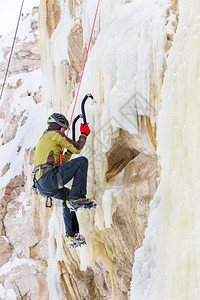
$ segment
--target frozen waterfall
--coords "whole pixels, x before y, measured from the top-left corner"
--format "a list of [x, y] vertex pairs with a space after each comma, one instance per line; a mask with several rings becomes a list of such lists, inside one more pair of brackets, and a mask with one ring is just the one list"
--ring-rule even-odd
[[158, 125], [158, 152], [160, 159], [160, 165], [162, 169], [160, 187], [151, 204], [151, 212], [145, 238], [142, 247], [136, 251], [131, 290], [131, 300], [173, 300], [186, 300], [200, 299], [200, 203], [199, 199], [200, 193], [200, 74], [200, 2], [196, 0], [192, 1], [180, 0], [179, 5], [179, 23], [169, 55], [167, 69], [162, 90], [162, 105]]

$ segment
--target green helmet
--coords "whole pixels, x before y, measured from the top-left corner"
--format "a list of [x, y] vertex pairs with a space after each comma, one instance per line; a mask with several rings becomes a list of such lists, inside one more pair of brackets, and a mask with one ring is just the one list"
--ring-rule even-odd
[[62, 127], [68, 128], [69, 124], [69, 123], [65, 116], [59, 113], [54, 113], [48, 118], [47, 123], [47, 124], [56, 123], [60, 125]]

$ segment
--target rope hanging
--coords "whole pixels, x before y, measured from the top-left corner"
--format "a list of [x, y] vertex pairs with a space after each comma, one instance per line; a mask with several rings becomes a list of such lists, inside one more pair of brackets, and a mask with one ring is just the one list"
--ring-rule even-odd
[[[95, 14], [93, 23], [91, 32], [89, 41], [88, 46], [84, 63], [83, 67], [79, 84], [75, 99], [75, 100], [72, 112], [66, 136], [68, 136], [69, 131], [71, 126], [74, 113], [77, 102], [78, 97], [82, 81], [85, 69], [86, 64], [88, 57], [90, 46], [92, 39], [93, 34], [96, 21], [97, 17], [97, 15], [99, 8], [100, 0], [98, 0], [97, 6]], [[64, 152], [65, 150], [63, 147], [62, 154], [60, 154], [60, 166], [62, 165], [62, 161], [64, 156]]]
[[76, 105], [80, 89], [84, 73], [86, 64], [88, 57], [90, 46], [92, 39], [93, 34], [96, 21], [98, 11], [100, 2], [100, 0], [98, 0], [98, 2], [96, 10], [94, 19], [91, 32], [89, 41], [86, 55], [83, 68], [82, 71], [81, 77], [78, 88], [77, 93], [76, 95], [74, 104], [71, 116], [68, 129], [66, 135], [67, 137], [68, 135], [72, 121]]
[[3, 83], [0, 97], [0, 102], [3, 94], [3, 93], [7, 77], [8, 73], [11, 60], [13, 52], [14, 46], [16, 39], [19, 25], [20, 21], [20, 19], [22, 12], [24, 1], [25, 0], [22, 0], [22, 2], [19, 15], [17, 24], [14, 37], [12, 45], [10, 54], [7, 67], [6, 69], [6, 73], [5, 74]]

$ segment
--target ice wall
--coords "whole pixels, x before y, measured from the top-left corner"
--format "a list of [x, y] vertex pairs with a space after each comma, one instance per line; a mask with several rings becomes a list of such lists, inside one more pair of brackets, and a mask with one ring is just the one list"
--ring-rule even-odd
[[[87, 246], [77, 251], [81, 270], [86, 270], [88, 266], [94, 266], [98, 259], [112, 275], [113, 270], [114, 250], [114, 243], [109, 234], [115, 236], [112, 231], [112, 217], [116, 210], [117, 206], [121, 204], [125, 191], [124, 187], [113, 186], [107, 182], [106, 175], [108, 164], [108, 153], [121, 132], [128, 134], [132, 137], [140, 134], [142, 130], [142, 118], [146, 127], [146, 118], [148, 117], [153, 127], [156, 120], [156, 115], [160, 100], [160, 93], [165, 67], [166, 49], [168, 44], [167, 35], [172, 33], [174, 28], [172, 24], [173, 14], [169, 14], [171, 4], [169, 0], [133, 1], [110, 0], [101, 2], [93, 39], [76, 108], [75, 115], [79, 114], [81, 101], [85, 94], [92, 93], [98, 103], [87, 102], [86, 107], [88, 119], [92, 132], [88, 139], [83, 155], [88, 157], [90, 164], [88, 176], [88, 194], [95, 197], [99, 206], [98, 210], [85, 213], [78, 213], [81, 231], [86, 236]], [[60, 21], [52, 34], [48, 29], [46, 1], [41, 0], [41, 28], [44, 98], [51, 111], [56, 110], [67, 114], [69, 119], [72, 111], [72, 102], [76, 93], [82, 69], [73, 62], [79, 58], [72, 56], [73, 51], [70, 41], [72, 30], [75, 34], [83, 28], [83, 53], [88, 42], [96, 5], [94, 0], [77, 1], [77, 7], [72, 7], [72, 1], [60, 1]], [[64, 233], [63, 222], [60, 218], [62, 211], [61, 203], [55, 202], [50, 222], [49, 257], [49, 271], [48, 275], [50, 294], [53, 299], [57, 298], [62, 299], [62, 283], [59, 278], [63, 263], [68, 264], [66, 258], [69, 254], [64, 241], [61, 237]], [[156, 153], [147, 133], [144, 144], [135, 143], [141, 152]], [[130, 182], [130, 195], [124, 201], [135, 196], [131, 189], [135, 186]], [[78, 52], [75, 40], [73, 46]], [[78, 298], [75, 287], [73, 293]], [[65, 281], [71, 286], [68, 277]], [[56, 1], [48, 0], [51, 4]], [[148, 146], [151, 150], [147, 151]]]
[[200, 222], [199, 216], [200, 212], [199, 199], [199, 179], [200, 169], [199, 152], [200, 140], [199, 136], [200, 86], [200, 4], [198, 0], [192, 2], [181, 0], [179, 2], [180, 18], [178, 27], [167, 63], [168, 65], [162, 90], [162, 108], [159, 116], [158, 129], [158, 151], [162, 170], [160, 187], [151, 205], [151, 213], [145, 239], [142, 247], [135, 254], [131, 292], [131, 299], [137, 300], [160, 299], [199, 299], [200, 292], [199, 253], [200, 238], [199, 234]]

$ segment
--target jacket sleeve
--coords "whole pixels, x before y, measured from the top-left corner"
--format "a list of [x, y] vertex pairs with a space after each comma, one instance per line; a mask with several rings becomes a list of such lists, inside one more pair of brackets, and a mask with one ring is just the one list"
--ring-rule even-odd
[[57, 141], [56, 142], [62, 147], [68, 149], [71, 153], [78, 154], [81, 152], [86, 142], [87, 137], [83, 134], [80, 135], [78, 141], [74, 141], [67, 137], [62, 133], [58, 132], [59, 134], [58, 133], [55, 137]]

